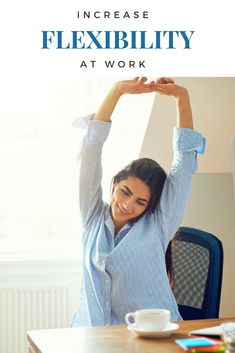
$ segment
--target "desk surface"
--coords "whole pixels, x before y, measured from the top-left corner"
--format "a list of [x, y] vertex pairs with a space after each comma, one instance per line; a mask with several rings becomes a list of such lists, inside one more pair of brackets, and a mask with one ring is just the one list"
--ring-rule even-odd
[[178, 323], [180, 327], [172, 336], [165, 338], [146, 339], [137, 337], [135, 334], [127, 330], [126, 326], [112, 326], [88, 328], [75, 328], [57, 329], [37, 330], [29, 331], [27, 335], [30, 353], [102, 353], [125, 353], [129, 352], [142, 353], [166, 353], [170, 352], [179, 353], [183, 352], [182, 348], [175, 344], [175, 339], [187, 337], [189, 331], [196, 329], [204, 328], [218, 325], [222, 322], [227, 321], [235, 321], [235, 318], [225, 318], [223, 319], [195, 320], [196, 321], [182, 321]]

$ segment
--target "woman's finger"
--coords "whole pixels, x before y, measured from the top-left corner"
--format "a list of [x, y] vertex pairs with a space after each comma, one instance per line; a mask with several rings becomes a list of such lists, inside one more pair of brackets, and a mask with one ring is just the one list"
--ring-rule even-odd
[[174, 81], [172, 78], [166, 77], [161, 77], [157, 79], [156, 83], [161, 84], [165, 84], [172, 83], [173, 85]]
[[138, 80], [143, 83], [147, 81], [147, 77], [142, 77]]

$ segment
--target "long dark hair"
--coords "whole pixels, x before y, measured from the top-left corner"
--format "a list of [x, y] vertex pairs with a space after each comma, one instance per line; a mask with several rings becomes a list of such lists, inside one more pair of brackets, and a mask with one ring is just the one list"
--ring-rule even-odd
[[175, 278], [175, 276], [173, 264], [173, 249], [175, 245], [176, 241], [178, 237], [178, 233], [176, 233], [172, 240], [169, 243], [166, 251], [165, 256], [166, 269], [169, 281], [171, 288], [174, 286]]
[[165, 256], [166, 262], [166, 267], [167, 273], [171, 287], [173, 287], [174, 286], [175, 278], [173, 258], [173, 254], [174, 248], [177, 242], [177, 240], [180, 240], [181, 236], [179, 229], [175, 234], [171, 241], [169, 243], [166, 252]]
[[[141, 159], [134, 160], [115, 175], [112, 180], [111, 189], [112, 194], [115, 187], [119, 182], [128, 178], [129, 177], [135, 177], [141, 179], [145, 184], [149, 186], [151, 193], [151, 198], [147, 208], [135, 221], [136, 221], [145, 213], [150, 212], [154, 212], [158, 205], [166, 178], [166, 174], [163, 168], [155, 161], [149, 158], [139, 158]], [[166, 269], [168, 275], [169, 281], [171, 286], [173, 286], [174, 280], [174, 273], [172, 261], [172, 248], [174, 244], [174, 238], [168, 245], [165, 255]]]

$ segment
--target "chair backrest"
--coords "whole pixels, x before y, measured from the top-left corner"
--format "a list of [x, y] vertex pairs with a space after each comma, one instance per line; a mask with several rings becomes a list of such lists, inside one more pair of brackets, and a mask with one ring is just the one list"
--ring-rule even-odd
[[175, 282], [173, 286], [173, 290], [181, 315], [184, 320], [215, 318], [219, 316], [219, 312], [223, 266], [223, 250], [221, 241], [215, 236], [202, 230], [186, 227], [179, 228], [178, 237], [172, 250], [172, 258], [175, 277]]

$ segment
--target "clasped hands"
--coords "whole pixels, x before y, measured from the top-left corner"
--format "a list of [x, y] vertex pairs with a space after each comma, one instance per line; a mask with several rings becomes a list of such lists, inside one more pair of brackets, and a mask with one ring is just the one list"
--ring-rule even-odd
[[147, 77], [136, 77], [133, 79], [120, 81], [116, 83], [116, 88], [120, 94], [138, 94], [155, 92], [161, 94], [171, 96], [178, 97], [183, 94], [187, 94], [187, 90], [183, 87], [176, 84], [173, 79], [166, 77], [161, 77], [153, 81], [148, 81]]

